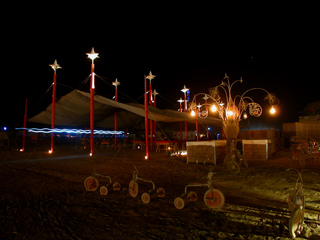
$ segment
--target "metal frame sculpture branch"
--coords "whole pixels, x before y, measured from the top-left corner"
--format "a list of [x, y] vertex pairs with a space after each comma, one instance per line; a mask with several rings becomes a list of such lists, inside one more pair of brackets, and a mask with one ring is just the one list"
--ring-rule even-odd
[[[219, 115], [223, 122], [223, 130], [226, 137], [227, 143], [227, 155], [225, 159], [225, 163], [228, 157], [230, 157], [230, 145], [232, 141], [236, 145], [236, 140], [239, 133], [239, 120], [240, 122], [244, 112], [248, 109], [249, 115], [256, 117], [260, 117], [262, 113], [262, 109], [261, 105], [255, 102], [251, 97], [247, 96], [247, 93], [254, 90], [261, 90], [267, 93], [267, 96], [263, 100], [268, 100], [271, 107], [270, 113], [275, 113], [275, 109], [279, 104], [279, 99], [273, 94], [262, 88], [252, 88], [246, 91], [242, 95], [238, 95], [233, 98], [231, 90], [235, 83], [239, 82], [241, 83], [243, 82], [242, 78], [231, 83], [230, 82], [229, 78], [226, 73], [225, 76], [221, 84], [215, 87], [209, 89], [209, 94], [203, 93], [199, 93], [195, 95], [191, 103], [189, 109], [194, 117], [196, 113], [200, 118], [206, 118], [209, 114], [208, 107], [211, 106], [211, 111], [215, 112], [218, 111]], [[199, 95], [204, 95], [203, 99], [206, 101], [202, 104], [197, 104], [196, 99]], [[219, 90], [220, 88], [225, 94], [225, 102], [222, 101]], [[213, 104], [208, 103], [209, 99], [213, 100]], [[204, 106], [206, 108], [202, 110]]]

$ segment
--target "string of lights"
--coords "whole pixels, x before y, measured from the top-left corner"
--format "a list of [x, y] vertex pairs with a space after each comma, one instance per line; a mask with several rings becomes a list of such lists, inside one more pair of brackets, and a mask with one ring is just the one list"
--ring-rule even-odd
[[[60, 133], [77, 134], [90, 134], [90, 129], [65, 129], [53, 128], [55, 129], [47, 128], [16, 128], [16, 130], [27, 130], [28, 132], [37, 133]], [[103, 130], [94, 130], [94, 134], [112, 134], [110, 135], [118, 134], [122, 134], [125, 132], [121, 131], [117, 131]]]

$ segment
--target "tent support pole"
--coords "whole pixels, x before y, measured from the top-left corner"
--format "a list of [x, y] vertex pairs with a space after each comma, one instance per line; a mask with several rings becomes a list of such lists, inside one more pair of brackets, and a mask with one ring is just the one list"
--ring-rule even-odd
[[[53, 130], [55, 126], [55, 106], [56, 90], [56, 71], [54, 71], [53, 85], [52, 100], [52, 112], [51, 125], [51, 129]], [[54, 134], [55, 133], [51, 132], [51, 148], [50, 153], [53, 153], [54, 147]]]
[[[151, 149], [149, 150], [153, 151], [153, 122], [151, 118], [150, 121], [150, 143], [151, 147], [150, 145]], [[152, 84], [150, 79], [149, 84], [149, 105], [152, 106]]]
[[24, 121], [23, 137], [22, 147], [21, 152], [24, 152], [25, 150], [25, 146], [26, 132], [27, 116], [27, 111], [28, 99], [26, 98], [25, 108]]
[[144, 91], [145, 91], [144, 95], [144, 99], [145, 117], [145, 143], [146, 153], [145, 160], [148, 160], [149, 158], [149, 146], [148, 129], [148, 104], [147, 87], [147, 79], [145, 74], [144, 79]]
[[90, 156], [93, 156], [94, 154], [94, 91], [95, 87], [94, 78], [94, 64], [92, 60], [91, 69], [91, 77], [90, 92], [91, 96], [90, 97], [90, 150], [91, 148]]
[[[117, 131], [117, 110], [115, 111], [114, 120], [114, 131]], [[117, 150], [117, 136], [118, 135], [114, 134], [114, 140], [115, 150]], [[115, 99], [116, 103], [118, 101], [117, 98], [118, 97], [117, 94], [117, 85], [115, 88]]]

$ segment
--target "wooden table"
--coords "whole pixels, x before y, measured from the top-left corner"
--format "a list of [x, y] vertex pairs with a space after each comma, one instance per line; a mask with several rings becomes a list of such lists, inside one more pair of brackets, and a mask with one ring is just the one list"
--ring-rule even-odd
[[[159, 140], [161, 141], [154, 141], [154, 142], [156, 145], [156, 152], [160, 152], [161, 150], [165, 150], [167, 154], [168, 149], [169, 151], [172, 145], [173, 148], [173, 151], [177, 151], [179, 150], [178, 145], [178, 144], [182, 144], [185, 142], [183, 141], [171, 141], [161, 140], [163, 141]], [[165, 147], [160, 147], [163, 146]]]
[[111, 142], [107, 140], [103, 140], [105, 141], [101, 141], [100, 144], [100, 149], [104, 147], [106, 144], [107, 149], [108, 149]]
[[135, 150], [133, 149], [138, 149], [139, 145], [140, 146], [140, 150], [144, 149], [145, 147], [145, 141], [137, 140], [132, 140], [133, 145], [132, 149]]

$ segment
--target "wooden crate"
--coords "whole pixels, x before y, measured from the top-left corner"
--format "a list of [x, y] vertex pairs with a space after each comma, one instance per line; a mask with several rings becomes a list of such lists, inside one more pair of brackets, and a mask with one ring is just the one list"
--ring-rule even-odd
[[242, 140], [242, 145], [244, 158], [248, 161], [257, 160], [268, 160], [272, 151], [275, 151], [270, 147], [271, 143], [271, 140]]
[[218, 163], [223, 163], [224, 157], [225, 159], [226, 151], [226, 140], [215, 140], [211, 141], [214, 142], [215, 150], [215, 162]]
[[186, 143], [187, 149], [187, 163], [210, 163], [215, 165], [217, 163], [217, 159], [220, 161], [225, 156], [226, 148], [226, 141], [224, 140], [215, 140], [213, 141], [204, 141], [188, 142]]

